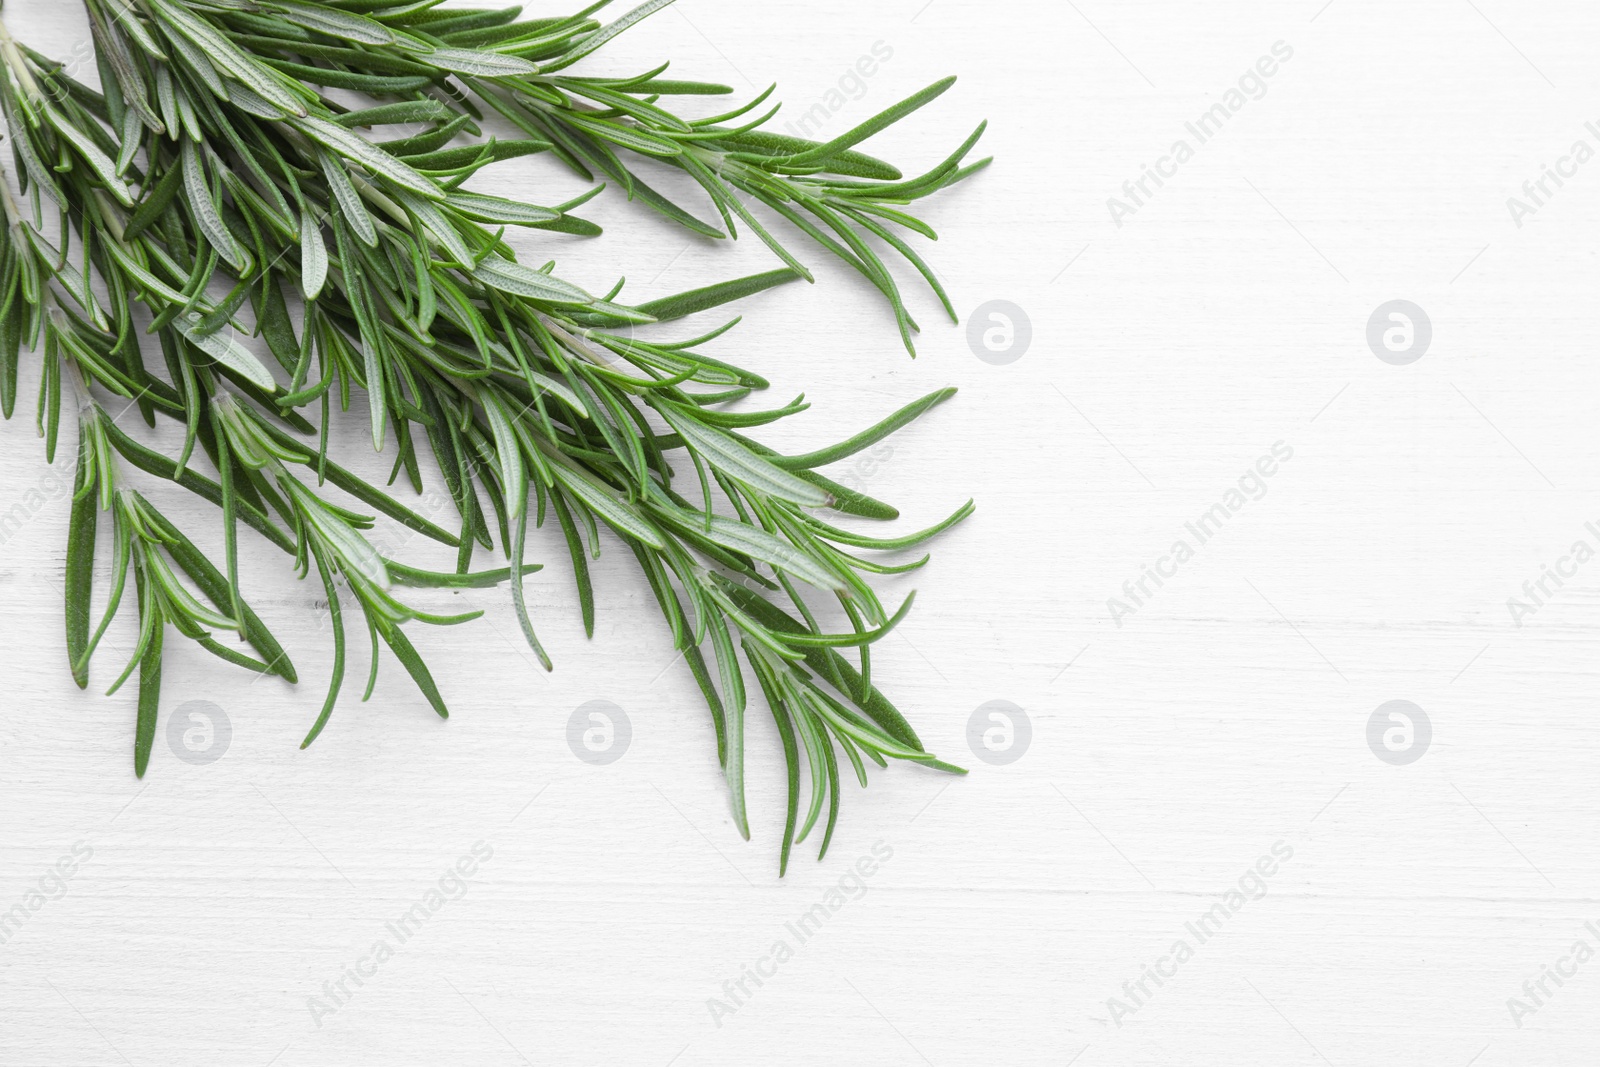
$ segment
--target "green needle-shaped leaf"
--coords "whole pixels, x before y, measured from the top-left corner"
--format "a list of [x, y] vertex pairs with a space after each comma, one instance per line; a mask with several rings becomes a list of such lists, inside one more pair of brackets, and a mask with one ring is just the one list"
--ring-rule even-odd
[[826, 465], [855, 454], [875, 444], [909, 423], [931, 408], [955, 395], [957, 391], [954, 387], [948, 387], [929, 394], [909, 404], [874, 426], [834, 446], [798, 456], [788, 457], [775, 457], [771, 460], [775, 465], [787, 469], [803, 469]]
[[79, 688], [86, 688], [88, 681], [87, 651], [88, 651], [98, 499], [92, 479], [93, 445], [89, 433], [83, 432], [79, 442], [78, 470], [70, 518], [66, 560], [66, 644], [73, 675]]
[[474, 49], [454, 48], [437, 48], [425, 55], [423, 59], [434, 66], [457, 73], [483, 77], [512, 77], [537, 73], [539, 69], [536, 65], [518, 57]]
[[376, 176], [388, 179], [397, 185], [423, 196], [438, 199], [444, 197], [444, 192], [433, 182], [403, 162], [374, 146], [371, 142], [331, 121], [310, 115], [292, 122], [295, 127], [347, 159], [359, 164]]
[[551, 275], [536, 271], [514, 261], [492, 256], [483, 260], [472, 273], [472, 277], [493, 289], [550, 303], [568, 305], [583, 305], [593, 303], [594, 297], [577, 287]]
[[657, 409], [689, 446], [706, 458], [712, 465], [763, 493], [801, 505], [819, 507], [827, 504], [831, 498], [825, 491], [781, 469], [720, 431], [695, 420], [685, 413], [666, 404]]
[[739, 300], [774, 287], [799, 279], [800, 275], [786, 267], [760, 274], [700, 288], [638, 305], [635, 309], [663, 322], [685, 317], [732, 301]]
[[276, 391], [277, 385], [271, 373], [252, 352], [236, 339], [225, 325], [221, 331], [208, 333], [199, 330], [199, 313], [190, 313], [189, 317], [179, 320], [178, 327], [186, 339], [207, 354], [257, 387], [268, 393]]

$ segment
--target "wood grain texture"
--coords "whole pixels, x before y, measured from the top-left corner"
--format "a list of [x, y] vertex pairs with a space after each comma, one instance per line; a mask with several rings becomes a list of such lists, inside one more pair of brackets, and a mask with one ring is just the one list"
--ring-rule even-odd
[[[53, 894], [0, 949], [0, 1063], [35, 1065], [720, 1064], [1509, 1065], [1594, 1063], [1600, 959], [1584, 963], [1520, 1020], [1506, 1006], [1582, 940], [1600, 951], [1596, 694], [1600, 561], [1585, 565], [1518, 626], [1506, 604], [1600, 524], [1595, 442], [1600, 160], [1578, 168], [1517, 226], [1505, 202], [1595, 132], [1597, 9], [1574, 2], [1308, 0], [804, 3], [683, 0], [610, 46], [597, 71], [631, 72], [671, 55], [676, 76], [722, 79], [748, 92], [776, 79], [795, 112], [811, 108], [879, 41], [893, 53], [827, 121], [834, 132], [952, 71], [958, 87], [880, 144], [888, 158], [930, 164], [982, 117], [997, 166], [927, 208], [942, 240], [930, 250], [965, 319], [990, 299], [1014, 302], [1031, 320], [1031, 347], [1010, 365], [985, 363], [919, 293], [920, 359], [907, 359], [873, 294], [813, 253], [819, 283], [760, 295], [722, 349], [816, 406], [772, 434], [775, 443], [815, 448], [943, 384], [962, 392], [847, 477], [902, 507], [909, 530], [976, 496], [978, 514], [938, 544], [912, 618], [875, 656], [875, 674], [937, 752], [977, 768], [958, 782], [902, 766], [850, 792], [831, 856], [775, 878], [783, 782], [771, 721], [751, 715], [751, 844], [733, 830], [708, 717], [631, 560], [613, 544], [596, 569], [597, 636], [585, 641], [558, 533], [536, 542], [529, 600], [557, 670], [538, 670], [503, 595], [433, 593], [425, 603], [484, 606], [479, 624], [415, 635], [456, 714], [440, 723], [392, 661], [367, 706], [347, 700], [311, 750], [298, 751], [331, 663], [313, 589], [255, 540], [241, 562], [254, 605], [289, 645], [305, 685], [256, 682], [172, 642], [163, 713], [209, 700], [232, 724], [226, 756], [206, 766], [179, 761], [160, 730], [147, 779], [130, 774], [134, 693], [100, 696], [132, 635], [113, 629], [87, 694], [71, 684], [60, 605], [72, 442], [47, 469], [24, 402], [0, 432], [0, 515], [21, 504], [29, 519], [0, 549], [4, 652], [0, 656], [0, 913], [41, 887]], [[608, 194], [586, 212], [611, 230], [600, 242], [526, 239], [574, 281], [603, 291], [621, 268], [638, 300], [768, 267], [760, 246], [701, 243]], [[1119, 227], [1107, 207], [1281, 40], [1293, 55]], [[1293, 451], [1253, 498], [1120, 621], [1107, 608], [1280, 441]], [[1422, 360], [1394, 367], [1367, 349], [1368, 316], [1394, 298], [1425, 308], [1434, 336]], [[568, 716], [591, 699], [614, 702], [631, 721], [631, 747], [609, 766], [581, 763], [567, 747]], [[1367, 748], [1368, 717], [1395, 698], [1424, 708], [1434, 735], [1422, 759], [1393, 767]], [[968, 750], [968, 719], [993, 699], [1025, 709], [1033, 740], [1019, 760], [991, 767]], [[75, 4], [10, 0], [4, 17], [19, 37], [61, 56], [87, 39]], [[497, 164], [483, 190], [557, 202], [582, 185], [538, 158]], [[1187, 930], [1279, 844], [1293, 852], [1204, 944]], [[216, 514], [171, 492], [169, 514], [215, 549]], [[1161, 985], [1125, 992], [1181, 938], [1194, 950]], [[802, 941], [791, 928], [842, 884], [850, 898]], [[433, 891], [446, 901], [402, 941], [390, 928]], [[378, 471], [357, 418], [341, 432], [341, 452]], [[359, 963], [370, 972], [328, 1011], [330, 988]], [[424, 566], [450, 563], [418, 537], [404, 551]]]

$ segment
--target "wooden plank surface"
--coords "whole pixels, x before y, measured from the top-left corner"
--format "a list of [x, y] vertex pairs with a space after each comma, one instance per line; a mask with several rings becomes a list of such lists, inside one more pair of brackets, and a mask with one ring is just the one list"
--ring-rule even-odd
[[[163, 715], [225, 715], [231, 735], [220, 760], [185, 763], [163, 728], [145, 781], [130, 774], [134, 693], [102, 696], [133, 636], [115, 628], [87, 694], [67, 674], [60, 604], [71, 446], [51, 471], [33, 434], [29, 370], [17, 419], [0, 426], [0, 515], [26, 514], [1, 545], [0, 909], [25, 909], [0, 948], [0, 1063], [35, 1065], [702, 1064], [1563, 1065], [1595, 1062], [1600, 991], [1600, 936], [1596, 699], [1600, 562], [1576, 560], [1575, 542], [1600, 550], [1596, 457], [1600, 161], [1576, 162], [1575, 141], [1600, 151], [1595, 7], [1571, 2], [925, 2], [683, 0], [617, 41], [594, 69], [628, 73], [672, 56], [676, 74], [780, 93], [829, 136], [948, 72], [962, 79], [937, 105], [882, 138], [881, 155], [930, 165], [983, 117], [997, 166], [926, 209], [942, 240], [929, 250], [964, 320], [951, 326], [923, 291], [910, 298], [924, 329], [912, 362], [872, 293], [814, 253], [819, 282], [761, 295], [720, 350], [769, 376], [780, 401], [804, 389], [815, 407], [769, 439], [814, 448], [948, 383], [961, 395], [840, 476], [902, 506], [910, 530], [976, 496], [977, 515], [938, 544], [930, 567], [888, 587], [919, 590], [917, 611], [875, 657], [875, 674], [937, 752], [975, 769], [961, 781], [898, 767], [849, 792], [832, 854], [775, 877], [783, 782], [772, 723], [750, 719], [752, 843], [734, 832], [707, 716], [632, 563], [613, 541], [596, 570], [598, 633], [584, 640], [559, 538], [541, 540], [528, 594], [557, 671], [538, 670], [500, 593], [431, 594], [428, 603], [483, 606], [479, 624], [416, 634], [456, 714], [442, 724], [390, 661], [369, 704], [346, 700], [315, 747], [298, 750], [332, 661], [314, 590], [257, 540], [243, 554], [245, 588], [294, 654], [304, 683], [256, 682], [171, 641]], [[640, 301], [768, 266], [762, 248], [697, 242], [608, 193], [587, 212], [610, 230], [600, 241], [522, 239], [521, 247], [602, 291], [621, 272]], [[88, 37], [76, 4], [10, 0], [6, 24], [43, 51], [67, 56]], [[1368, 347], [1368, 319], [1394, 299], [1421, 307], [1433, 334], [1421, 359], [1397, 366]], [[568, 719], [597, 699], [623, 709], [632, 733], [621, 759], [593, 766], [568, 748]], [[1420, 759], [1397, 765], [1369, 747], [1369, 720], [1396, 699], [1422, 709], [1432, 736]], [[558, 202], [582, 185], [540, 158], [498, 164], [483, 190]], [[1001, 365], [975, 351], [992, 300], [1020, 307], [1032, 331], [1026, 352]], [[1012, 762], [990, 765], [981, 740], [996, 700], [1022, 711], [1032, 738]], [[216, 514], [170, 492], [171, 515], [216, 547]], [[338, 447], [365, 470], [385, 469], [353, 418]], [[1558, 564], [1571, 573], [1518, 613], [1507, 604]], [[1229, 114], [1202, 140], [1188, 128], [1219, 103]], [[403, 551], [426, 566], [448, 563], [419, 538]]]

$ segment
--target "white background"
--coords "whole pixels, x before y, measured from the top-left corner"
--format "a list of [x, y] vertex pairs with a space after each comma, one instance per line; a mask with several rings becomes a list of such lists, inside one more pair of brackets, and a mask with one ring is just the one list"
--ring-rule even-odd
[[[114, 630], [84, 694], [66, 672], [60, 601], [67, 501], [56, 495], [0, 553], [5, 649], [0, 661], [0, 910], [20, 901], [77, 841], [94, 855], [0, 952], [0, 1062], [7, 1064], [803, 1064], [1578, 1064], [1596, 1061], [1600, 962], [1590, 961], [1519, 1021], [1506, 1002], [1600, 923], [1594, 616], [1600, 563], [1591, 563], [1518, 627], [1506, 603], [1600, 520], [1594, 459], [1600, 161], [1591, 162], [1517, 227], [1505, 202], [1600, 120], [1592, 5], [1481, 0], [1078, 4], [684, 0], [623, 37], [587, 70], [628, 74], [671, 56], [676, 76], [722, 79], [745, 93], [775, 80], [794, 109], [810, 107], [880, 40], [894, 55], [829, 122], [830, 136], [948, 72], [963, 76], [953, 92], [872, 146], [910, 169], [932, 164], [984, 117], [993, 169], [924, 207], [943, 239], [929, 250], [965, 318], [988, 299], [1011, 300], [1032, 320], [1032, 346], [1004, 367], [981, 361], [924, 291], [906, 286], [926, 332], [909, 360], [876, 293], [808, 248], [819, 282], [762, 295], [717, 351], [767, 374], [780, 401], [803, 389], [816, 407], [765, 438], [798, 449], [833, 441], [942, 384], [962, 393], [893, 441], [892, 459], [855, 477], [919, 528], [974, 495], [978, 514], [939, 542], [930, 568], [887, 587], [920, 590], [917, 611], [877, 654], [875, 675], [936, 752], [976, 769], [959, 781], [899, 766], [848, 792], [832, 852], [819, 864], [810, 841], [777, 879], [783, 779], [771, 722], [751, 716], [753, 841], [733, 830], [707, 714], [630, 557], [614, 543], [597, 574], [598, 633], [584, 640], [560, 537], [546, 530], [528, 590], [557, 671], [536, 670], [501, 591], [463, 594], [487, 619], [415, 635], [455, 712], [440, 723], [391, 660], [369, 705], [350, 690], [321, 740], [299, 752], [331, 661], [312, 586], [292, 580], [286, 558], [247, 535], [247, 594], [290, 647], [304, 682], [257, 682], [171, 640], [162, 714], [197, 699], [223, 708], [234, 733], [224, 758], [201, 767], [177, 760], [162, 734], [143, 783], [130, 773], [134, 691], [102, 697], [133, 637]], [[768, 267], [764, 249], [702, 244], [609, 194], [584, 213], [611, 227], [601, 241], [525, 240], [522, 247], [593, 289], [626, 272], [637, 300]], [[1294, 56], [1138, 213], [1114, 226], [1106, 204], [1280, 40]], [[1279, 440], [1294, 451], [1255, 499], [1119, 627], [1106, 606]], [[479, 840], [494, 850], [469, 886], [335, 1012], [307, 1007]], [[734, 1014], [715, 1020], [708, 1005], [880, 840], [894, 857]], [[1115, 998], [1279, 841], [1294, 857], [1136, 1012], [1112, 1018]], [[13, 422], [1, 426], [0, 513], [49, 481], [31, 422], [31, 369]], [[1434, 327], [1424, 358], [1403, 367], [1379, 361], [1365, 342], [1368, 316], [1393, 298], [1420, 304]], [[609, 767], [581, 763], [566, 745], [568, 716], [597, 698], [626, 710], [633, 742]], [[1015, 763], [991, 768], [968, 749], [968, 718], [991, 699], [1025, 708], [1033, 742]], [[1368, 717], [1396, 698], [1425, 709], [1433, 743], [1417, 762], [1394, 767], [1368, 750]], [[14, 33], [60, 55], [87, 37], [75, 4], [12, 0], [4, 14]], [[552, 203], [583, 188], [552, 160], [502, 163], [479, 187]], [[219, 543], [216, 513], [168, 491], [171, 512], [205, 544]], [[451, 553], [416, 539], [408, 558], [446, 567]], [[352, 418], [342, 453], [360, 457], [365, 429]]]

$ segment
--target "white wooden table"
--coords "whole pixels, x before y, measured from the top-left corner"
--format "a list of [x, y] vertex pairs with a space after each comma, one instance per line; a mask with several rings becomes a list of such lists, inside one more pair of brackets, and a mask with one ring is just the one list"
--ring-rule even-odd
[[[912, 619], [879, 649], [874, 673], [936, 751], [975, 769], [960, 781], [897, 766], [848, 796], [831, 855], [775, 877], [783, 783], [772, 723], [751, 716], [751, 844], [733, 830], [707, 715], [631, 559], [614, 544], [597, 571], [598, 634], [584, 640], [560, 541], [543, 538], [528, 590], [558, 670], [536, 670], [502, 592], [462, 594], [486, 619], [416, 636], [456, 713], [441, 724], [391, 661], [367, 706], [348, 696], [320, 741], [299, 752], [331, 662], [311, 585], [294, 582], [282, 555], [249, 541], [242, 580], [298, 662], [303, 685], [249, 679], [172, 641], [163, 713], [228, 723], [222, 758], [188, 763], [163, 731], [144, 782], [130, 773], [134, 692], [102, 697], [133, 637], [114, 628], [88, 694], [69, 681], [60, 616], [71, 441], [52, 472], [32, 431], [30, 372], [16, 419], [1, 426], [0, 515], [26, 514], [0, 545], [0, 909], [23, 908], [0, 945], [0, 1063], [23, 1065], [733, 1064], [1578, 1065], [1600, 1056], [1600, 881], [1596, 618], [1600, 546], [1597, 459], [1600, 162], [1574, 157], [1600, 149], [1600, 9], [1496, 0], [992, 3], [684, 0], [611, 45], [594, 69], [628, 73], [673, 56], [675, 76], [723, 79], [746, 93], [776, 79], [794, 114], [836, 133], [947, 72], [963, 76], [955, 91], [874, 146], [895, 160], [930, 165], [985, 116], [994, 169], [927, 207], [943, 238], [930, 253], [981, 341], [991, 300], [1021, 309], [1032, 335], [1019, 359], [986, 361], [919, 291], [920, 359], [907, 359], [875, 294], [812, 252], [820, 281], [754, 299], [726, 351], [816, 406], [769, 438], [811, 448], [946, 383], [962, 393], [845, 477], [901, 505], [910, 530], [977, 496], [978, 514], [936, 546]], [[768, 266], [759, 244], [712, 248], [607, 195], [587, 213], [613, 229], [600, 242], [550, 241], [568, 276], [646, 299]], [[10, 0], [6, 23], [41, 49], [66, 56], [88, 36], [76, 4]], [[592, 765], [568, 748], [568, 719], [592, 700], [622, 708], [632, 732], [620, 759]], [[556, 202], [582, 187], [547, 159], [501, 163], [485, 189]], [[217, 515], [170, 492], [174, 517], [216, 546]], [[426, 565], [449, 565], [420, 538], [405, 549]], [[340, 447], [363, 457], [354, 419]]]

